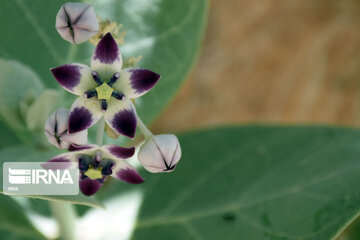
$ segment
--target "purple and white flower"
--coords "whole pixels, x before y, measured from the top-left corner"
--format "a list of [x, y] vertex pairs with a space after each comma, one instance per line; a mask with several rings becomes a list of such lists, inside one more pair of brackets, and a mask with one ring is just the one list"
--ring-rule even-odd
[[138, 154], [138, 159], [145, 169], [153, 173], [168, 172], [172, 172], [175, 168], [179, 161], [181, 157], [181, 150], [179, 142], [176, 136], [172, 134], [163, 134], [159, 135], [154, 135], [146, 139], [145, 143], [142, 145]]
[[136, 98], [141, 96], [150, 90], [156, 83], [160, 79], [160, 75], [152, 71], [146, 69], [132, 68], [122, 69], [122, 57], [116, 42], [110, 33], [107, 33], [97, 45], [93, 54], [91, 62], [91, 68], [83, 64], [77, 63], [68, 64], [50, 69], [56, 80], [68, 91], [79, 96], [72, 105], [69, 118], [69, 133], [75, 133], [87, 129], [97, 122], [103, 115], [106, 122], [116, 133], [132, 138], [134, 137], [137, 123], [136, 112], [135, 108], [130, 99]]
[[88, 131], [86, 130], [74, 133], [68, 133], [68, 126], [69, 110], [64, 108], [58, 108], [47, 120], [45, 126], [45, 134], [49, 142], [56, 147], [60, 149], [64, 149], [68, 148], [71, 144], [80, 145], [86, 144], [87, 142]]
[[96, 14], [93, 7], [89, 4], [73, 2], [67, 2], [61, 7], [56, 17], [56, 28], [58, 32], [62, 37], [64, 39], [74, 44], [78, 44], [86, 41], [98, 33], [99, 27]]
[[[70, 145], [69, 150], [70, 152], [58, 155], [47, 162], [78, 162], [80, 174], [79, 185], [81, 192], [88, 196], [95, 194], [99, 189], [107, 178], [110, 176], [128, 183], [135, 184], [141, 184], [144, 180], [132, 165], [131, 165], [124, 160], [133, 156], [135, 151], [135, 147], [126, 148], [115, 145], [105, 145], [100, 147], [97, 145], [90, 145], [76, 146]], [[45, 162], [44, 167], [47, 168]]]

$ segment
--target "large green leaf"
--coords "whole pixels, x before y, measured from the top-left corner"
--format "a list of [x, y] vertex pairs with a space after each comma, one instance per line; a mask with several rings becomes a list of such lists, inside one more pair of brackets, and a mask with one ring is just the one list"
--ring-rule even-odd
[[[144, 196], [133, 238], [137, 239], [249, 239], [253, 240], [276, 239], [312, 239], [327, 240], [332, 238], [342, 231], [346, 225], [358, 215], [360, 208], [360, 134], [358, 130], [324, 127], [284, 127], [249, 126], [226, 128], [185, 134], [179, 138], [182, 147], [183, 157], [174, 173], [166, 174], [145, 174], [147, 182], [137, 187], [143, 190]], [[101, 194], [105, 197], [121, 190], [128, 190], [131, 186], [118, 184], [109, 186]]]
[[[50, 159], [57, 154], [55, 151], [38, 151], [30, 146], [13, 146], [15, 147], [10, 147], [6, 149], [0, 150], [0, 193], [2, 193], [3, 181], [3, 162], [44, 162]], [[44, 196], [40, 195], [34, 196], [24, 196], [27, 197], [49, 200], [62, 201], [83, 205], [94, 207], [104, 207], [93, 197], [89, 197], [85, 196], [81, 193], [78, 195], [72, 195], [60, 196], [62, 195], [57, 196], [53, 195], [54, 196]]]
[[0, 223], [1, 221], [0, 230], [0, 239], [10, 239], [15, 240], [19, 239], [28, 240], [36, 240], [45, 239], [45, 237], [41, 234], [34, 228], [25, 214], [25, 210], [16, 202], [8, 196], [0, 195]]
[[[108, 18], [119, 22], [127, 32], [125, 39], [127, 45], [121, 46], [124, 57], [143, 56], [139, 66], [148, 68], [160, 73], [162, 77], [157, 86], [137, 103], [139, 113], [147, 123], [156, 117], [174, 95], [191, 68], [197, 55], [205, 29], [207, 10], [207, 0], [185, 0], [181, 1], [173, 0], [105, 0], [103, 1], [86, 1], [94, 5], [97, 14], [104, 19]], [[4, 33], [0, 39], [0, 57], [15, 59], [34, 69], [40, 76], [47, 87], [59, 87], [49, 72], [49, 68], [74, 61], [89, 63], [94, 46], [88, 43], [74, 46], [60, 38], [54, 26], [57, 12], [64, 1], [31, 0], [33, 1], [16, 0], [0, 2], [0, 32]]]

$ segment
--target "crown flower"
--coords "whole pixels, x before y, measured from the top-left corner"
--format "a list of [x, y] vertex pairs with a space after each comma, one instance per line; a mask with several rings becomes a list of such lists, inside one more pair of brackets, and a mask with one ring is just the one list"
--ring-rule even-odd
[[135, 136], [137, 121], [135, 108], [130, 99], [133, 99], [142, 96], [152, 88], [160, 78], [160, 75], [147, 69], [131, 68], [122, 69], [122, 57], [118, 46], [111, 33], [107, 33], [100, 41], [96, 47], [91, 60], [91, 67], [78, 63], [67, 64], [51, 69], [53, 75], [60, 85], [68, 91], [79, 96], [73, 104], [70, 110], [68, 131], [71, 133], [82, 131], [92, 126], [103, 116], [106, 122], [117, 134], [121, 134], [131, 138]]
[[[143, 182], [143, 179], [133, 166], [126, 162], [125, 160], [133, 156], [135, 151], [135, 147], [126, 148], [115, 145], [107, 145], [99, 146], [94, 144], [92, 145], [86, 145], [80, 146], [70, 145], [69, 150], [70, 152], [58, 155], [48, 161], [49, 162], [74, 162], [78, 163], [80, 173], [79, 186], [83, 194], [89, 196], [94, 194], [97, 192], [108, 177], [112, 177], [132, 184], [139, 184]], [[46, 162], [44, 167], [46, 168]]]

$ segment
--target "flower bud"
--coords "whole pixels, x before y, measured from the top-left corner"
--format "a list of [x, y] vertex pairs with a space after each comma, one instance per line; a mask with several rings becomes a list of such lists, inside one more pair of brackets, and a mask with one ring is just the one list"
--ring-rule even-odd
[[87, 143], [87, 137], [88, 133], [87, 130], [82, 131], [71, 134], [68, 133], [68, 126], [69, 110], [63, 108], [59, 108], [50, 116], [46, 122], [45, 127], [45, 134], [49, 142], [56, 147], [60, 149], [68, 148], [70, 144], [82, 145]]
[[99, 30], [99, 27], [96, 14], [92, 6], [88, 4], [80, 3], [75, 3], [70, 2], [63, 4], [59, 11], [56, 18], [56, 28], [58, 32], [62, 37], [64, 39], [74, 44], [78, 44], [84, 42], [88, 40], [95, 35], [96, 35]]
[[146, 140], [144, 144], [142, 145], [138, 154], [138, 159], [145, 169], [152, 173], [165, 172], [170, 172], [174, 170], [181, 156], [181, 150], [179, 142], [176, 136], [171, 134], [162, 134], [153, 136]]

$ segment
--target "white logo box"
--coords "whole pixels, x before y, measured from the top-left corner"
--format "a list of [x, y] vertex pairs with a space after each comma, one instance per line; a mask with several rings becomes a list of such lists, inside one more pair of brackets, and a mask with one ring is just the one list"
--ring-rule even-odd
[[3, 193], [9, 195], [78, 195], [79, 191], [79, 172], [77, 163], [63, 162], [5, 162], [3, 165]]

